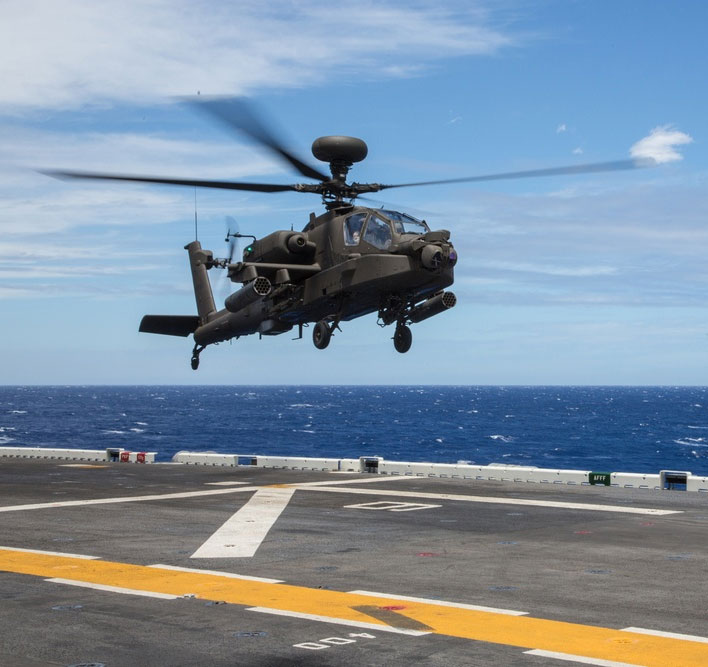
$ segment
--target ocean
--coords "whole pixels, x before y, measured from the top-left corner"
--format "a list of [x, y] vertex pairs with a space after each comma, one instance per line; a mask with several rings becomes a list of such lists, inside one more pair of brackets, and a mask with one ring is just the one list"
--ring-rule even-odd
[[664, 468], [708, 475], [708, 387], [530, 387], [508, 386], [0, 386], [0, 446], [33, 446], [99, 449], [118, 446], [134, 451], [156, 451], [158, 461], [169, 461], [178, 450], [293, 456], [338, 457], [381, 456], [388, 460], [446, 462], [495, 463], [614, 472], [656, 473]]

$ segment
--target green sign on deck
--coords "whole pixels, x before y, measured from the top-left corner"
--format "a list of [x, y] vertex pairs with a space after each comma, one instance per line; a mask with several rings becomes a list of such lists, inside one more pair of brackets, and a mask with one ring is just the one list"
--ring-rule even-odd
[[588, 478], [590, 485], [600, 485], [611, 486], [611, 473], [599, 472], [591, 472], [588, 474]]

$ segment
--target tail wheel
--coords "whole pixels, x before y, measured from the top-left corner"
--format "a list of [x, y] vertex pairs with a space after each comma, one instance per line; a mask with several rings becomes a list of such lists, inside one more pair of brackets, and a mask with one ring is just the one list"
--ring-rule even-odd
[[313, 332], [313, 342], [316, 348], [321, 350], [326, 348], [329, 344], [332, 335], [330, 327], [324, 320], [320, 320], [315, 325]]
[[190, 361], [191, 367], [195, 372], [198, 368], [200, 359], [199, 358], [200, 353], [204, 350], [206, 346], [195, 344], [192, 352], [192, 356]]
[[406, 353], [411, 348], [412, 342], [412, 333], [409, 327], [405, 325], [397, 325], [393, 338], [395, 349], [400, 353]]

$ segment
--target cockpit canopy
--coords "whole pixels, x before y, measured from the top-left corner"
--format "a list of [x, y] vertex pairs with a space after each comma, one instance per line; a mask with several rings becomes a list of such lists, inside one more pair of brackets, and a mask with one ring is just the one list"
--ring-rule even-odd
[[391, 210], [381, 210], [360, 211], [349, 216], [344, 222], [344, 241], [346, 246], [357, 246], [362, 240], [380, 250], [387, 250], [395, 237], [406, 235], [422, 235], [430, 231], [426, 223], [418, 220], [407, 214]]

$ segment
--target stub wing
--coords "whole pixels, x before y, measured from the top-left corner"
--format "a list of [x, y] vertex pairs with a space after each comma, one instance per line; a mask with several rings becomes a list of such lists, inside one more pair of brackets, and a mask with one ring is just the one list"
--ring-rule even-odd
[[193, 333], [199, 325], [199, 316], [144, 315], [140, 324], [139, 331], [149, 333], [177, 336], [186, 337]]

